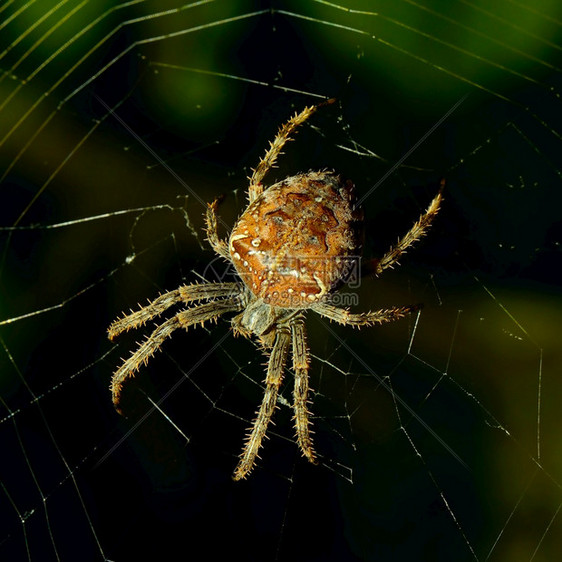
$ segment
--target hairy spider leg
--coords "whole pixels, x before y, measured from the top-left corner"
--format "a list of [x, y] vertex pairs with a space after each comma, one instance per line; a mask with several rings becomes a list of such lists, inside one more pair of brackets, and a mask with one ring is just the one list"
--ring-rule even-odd
[[421, 305], [411, 305], [358, 313], [352, 313], [347, 310], [325, 303], [317, 303], [310, 308], [322, 316], [341, 324], [354, 327], [370, 326], [395, 321], [421, 308]]
[[118, 369], [114, 374], [111, 381], [111, 389], [113, 402], [117, 411], [121, 413], [119, 406], [123, 387], [126, 380], [133, 377], [140, 367], [147, 362], [176, 329], [182, 327], [186, 329], [195, 324], [202, 324], [207, 321], [216, 319], [224, 313], [238, 311], [242, 309], [241, 299], [236, 298], [227, 299], [209, 302], [180, 312], [173, 317], [158, 326]]
[[442, 180], [440, 189], [426, 210], [407, 233], [403, 237], [399, 239], [396, 245], [391, 247], [381, 259], [377, 260], [373, 260], [374, 270], [377, 275], [381, 273], [386, 269], [393, 266], [407, 249], [411, 245], [425, 235], [431, 225], [439, 210], [443, 198], [442, 193], [444, 186], [444, 180]]
[[174, 290], [162, 294], [137, 311], [131, 313], [113, 322], [108, 329], [108, 339], [113, 340], [122, 333], [141, 326], [155, 317], [160, 315], [173, 305], [177, 303], [189, 304], [194, 301], [219, 298], [233, 296], [240, 293], [240, 286], [236, 283], [206, 283], [202, 284], [194, 284], [182, 286]]
[[276, 333], [275, 340], [269, 359], [265, 384], [266, 386], [262, 402], [252, 427], [248, 434], [237, 466], [232, 477], [235, 481], [243, 479], [249, 474], [253, 467], [271, 418], [276, 407], [278, 391], [281, 384], [289, 346], [291, 338], [290, 333], [286, 327], [279, 327]]
[[283, 147], [291, 138], [291, 136], [302, 123], [303, 123], [321, 107], [325, 105], [333, 103], [335, 99], [329, 99], [322, 103], [304, 108], [300, 113], [296, 113], [285, 124], [281, 126], [274, 140], [270, 142], [270, 146], [265, 155], [260, 161], [257, 167], [253, 170], [248, 191], [248, 197], [251, 204], [263, 191], [263, 179], [269, 170], [274, 167]]
[[299, 316], [291, 323], [292, 337], [292, 348], [294, 379], [293, 403], [295, 428], [298, 444], [304, 456], [311, 462], [316, 463], [316, 456], [312, 444], [309, 414], [308, 408], [309, 376], [309, 366], [310, 362], [309, 353], [306, 340], [306, 332], [304, 322], [304, 316]]
[[217, 198], [211, 203], [207, 205], [206, 216], [205, 214], [207, 239], [215, 252], [226, 260], [231, 261], [227, 243], [218, 236], [218, 216], [217, 211], [221, 198]]

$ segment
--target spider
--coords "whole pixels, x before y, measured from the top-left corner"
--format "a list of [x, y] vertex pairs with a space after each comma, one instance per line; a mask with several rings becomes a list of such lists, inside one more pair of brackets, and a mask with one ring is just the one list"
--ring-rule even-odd
[[[111, 383], [112, 399], [118, 411], [124, 385], [154, 354], [176, 329], [216, 320], [225, 313], [238, 313], [230, 320], [234, 334], [256, 339], [268, 356], [263, 400], [245, 440], [233, 477], [235, 481], [246, 478], [253, 468], [275, 408], [290, 348], [294, 379], [293, 404], [296, 439], [302, 455], [312, 463], [318, 462], [313, 446], [308, 407], [310, 358], [306, 340], [305, 317], [309, 311], [340, 324], [355, 327], [369, 326], [397, 320], [418, 309], [419, 305], [399, 306], [373, 311], [354, 313], [329, 303], [335, 291], [345, 281], [349, 258], [357, 255], [361, 248], [360, 235], [362, 214], [355, 204], [353, 184], [330, 171], [312, 171], [289, 177], [268, 187], [263, 186], [264, 175], [274, 166], [283, 147], [295, 131], [321, 106], [329, 102], [305, 108], [282, 125], [266, 153], [252, 173], [248, 189], [249, 204], [235, 224], [227, 242], [219, 237], [217, 230], [217, 200], [208, 205], [205, 218], [207, 240], [218, 255], [234, 265], [239, 278], [236, 282], [206, 283], [185, 285], [161, 295], [139, 310], [114, 321], [108, 329], [108, 336], [112, 340], [121, 333], [140, 326], [163, 313], [172, 305], [180, 304], [184, 307], [174, 316], [158, 325], [152, 333], [114, 373]], [[442, 197], [441, 188], [414, 226], [381, 259], [376, 260], [374, 270], [377, 275], [395, 264], [408, 247], [424, 235], [438, 212]]]

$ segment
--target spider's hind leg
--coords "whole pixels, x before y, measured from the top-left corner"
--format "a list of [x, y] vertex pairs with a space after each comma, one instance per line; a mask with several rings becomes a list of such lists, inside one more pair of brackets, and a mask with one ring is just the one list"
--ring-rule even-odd
[[205, 217], [207, 238], [213, 249], [218, 255], [230, 261], [230, 256], [227, 243], [218, 236], [218, 216], [217, 212], [218, 206], [221, 201], [221, 198], [215, 200], [209, 204], [208, 203]]
[[377, 275], [381, 273], [386, 269], [393, 266], [407, 249], [411, 245], [424, 236], [431, 225], [439, 210], [443, 198], [442, 193], [445, 183], [442, 179], [440, 188], [436, 196], [435, 196], [426, 210], [403, 237], [399, 239], [396, 245], [391, 247], [381, 259], [373, 261], [370, 265], [374, 267], [374, 271]]
[[290, 118], [279, 130], [274, 140], [270, 142], [270, 146], [265, 155], [260, 161], [257, 167], [253, 170], [248, 191], [248, 195], [250, 203], [254, 201], [263, 191], [262, 181], [266, 174], [275, 164], [280, 153], [286, 142], [290, 140], [292, 135], [299, 126], [303, 123], [321, 107], [325, 105], [333, 103], [335, 99], [330, 99], [316, 105], [306, 107], [299, 113]]

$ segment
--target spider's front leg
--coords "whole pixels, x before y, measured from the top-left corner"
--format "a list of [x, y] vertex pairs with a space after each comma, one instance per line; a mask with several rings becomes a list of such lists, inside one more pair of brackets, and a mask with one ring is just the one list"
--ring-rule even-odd
[[283, 328], [278, 328], [269, 359], [266, 380], [266, 386], [263, 399], [252, 428], [247, 436], [246, 441], [237, 466], [233, 475], [233, 480], [240, 480], [246, 477], [253, 468], [257, 454], [267, 430], [268, 425], [276, 406], [278, 391], [281, 384], [291, 337], [287, 329]]
[[300, 316], [291, 325], [293, 346], [292, 350], [293, 358], [294, 383], [293, 400], [295, 428], [297, 437], [297, 441], [304, 456], [312, 463], [316, 463], [316, 456], [312, 444], [308, 406], [309, 378], [309, 367], [310, 361], [305, 332], [304, 318]]

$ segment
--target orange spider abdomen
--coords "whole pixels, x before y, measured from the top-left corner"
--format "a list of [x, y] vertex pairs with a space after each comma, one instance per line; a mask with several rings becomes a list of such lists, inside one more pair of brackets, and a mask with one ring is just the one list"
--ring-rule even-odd
[[229, 239], [229, 251], [237, 271], [245, 283], [254, 294], [273, 306], [292, 308], [302, 308], [318, 302], [344, 282], [360, 249], [360, 228], [363, 214], [354, 208], [353, 183], [343, 182], [340, 177], [331, 172], [310, 172], [287, 178], [269, 187], [250, 204], [234, 227]]

